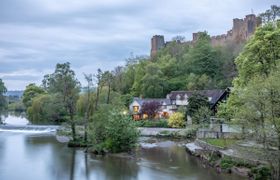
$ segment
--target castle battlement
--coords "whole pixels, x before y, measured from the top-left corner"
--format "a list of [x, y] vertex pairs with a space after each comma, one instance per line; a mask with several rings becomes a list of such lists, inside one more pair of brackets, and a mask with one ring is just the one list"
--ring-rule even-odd
[[[212, 46], [222, 46], [226, 44], [227, 42], [240, 43], [246, 42], [249, 38], [255, 31], [257, 27], [261, 25], [261, 19], [259, 18], [254, 14], [248, 14], [250, 15], [246, 15], [244, 19], [234, 18], [233, 21], [233, 28], [226, 32], [228, 33], [214, 36], [211, 36], [211, 42]], [[169, 42], [165, 42], [164, 40], [164, 36], [160, 35], [156, 35], [152, 37], [151, 44], [151, 57], [155, 56], [158, 50], [166, 46]], [[191, 41], [183, 42], [186, 44], [193, 44], [198, 40], [200, 32], [196, 32], [191, 35], [193, 36]]]

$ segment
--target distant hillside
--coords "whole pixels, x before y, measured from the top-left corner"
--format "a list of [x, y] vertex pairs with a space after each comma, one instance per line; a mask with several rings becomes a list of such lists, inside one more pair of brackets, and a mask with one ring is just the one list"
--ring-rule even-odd
[[20, 98], [22, 97], [24, 91], [16, 90], [14, 91], [6, 91], [8, 92], [4, 95], [7, 96], [16, 96]]

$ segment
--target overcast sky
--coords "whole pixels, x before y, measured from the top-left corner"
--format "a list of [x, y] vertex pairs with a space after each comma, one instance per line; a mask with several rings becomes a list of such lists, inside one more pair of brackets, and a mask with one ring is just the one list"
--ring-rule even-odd
[[95, 73], [97, 68], [106, 70], [110, 70], [119, 65], [123, 65], [126, 59], [132, 52], [136, 55], [149, 55], [150, 49], [150, 38], [156, 34], [162, 34], [168, 40], [177, 35], [184, 35], [188, 41], [191, 37], [192, 32], [206, 30], [211, 35], [216, 35], [224, 33], [232, 27], [232, 18], [242, 18], [253, 11], [255, 15], [267, 9], [273, 4], [279, 5], [279, 0], [97, 0], [2, 0], [0, 3], [0, 76], [9, 90], [24, 89], [27, 84], [33, 82], [40, 84], [44, 74], [53, 73], [56, 63], [70, 62], [77, 75], [78, 79], [83, 83], [83, 73]]

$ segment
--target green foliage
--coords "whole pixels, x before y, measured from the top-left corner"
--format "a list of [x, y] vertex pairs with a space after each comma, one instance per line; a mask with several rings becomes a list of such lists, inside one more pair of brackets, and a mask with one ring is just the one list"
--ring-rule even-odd
[[194, 93], [190, 98], [189, 96], [188, 102], [186, 114], [187, 115], [193, 116], [196, 112], [197, 113], [200, 108], [205, 107], [209, 107], [210, 105], [207, 97], [197, 93]]
[[[266, 146], [272, 135], [278, 140], [277, 144], [280, 144], [280, 84], [280, 47], [280, 23], [269, 23], [257, 29], [253, 37], [249, 40], [241, 54], [240, 54], [236, 60], [237, 67], [239, 75], [234, 81], [234, 88], [225, 106], [223, 104], [219, 110], [219, 114], [232, 119], [239, 124], [242, 124], [245, 134], [252, 134]], [[279, 164], [273, 164], [273, 168], [279, 170]], [[280, 156], [277, 156], [277, 160], [279, 163]]]
[[168, 126], [174, 128], [180, 128], [185, 127], [185, 125], [184, 114], [183, 114], [179, 112], [176, 112], [174, 113], [169, 117], [168, 122]]
[[4, 95], [7, 91], [7, 90], [3, 81], [2, 80], [1, 78], [0, 80], [0, 111], [5, 109], [7, 105], [7, 103], [6, 99]]
[[13, 111], [22, 112], [26, 110], [26, 108], [22, 102], [20, 101], [16, 102], [14, 102], [9, 104], [8, 106], [8, 110], [11, 111]]
[[255, 179], [258, 180], [270, 180], [272, 177], [271, 169], [270, 168], [265, 166], [260, 166], [262, 167], [257, 167], [253, 168], [251, 172], [255, 174]]
[[32, 106], [27, 109], [27, 111], [28, 119], [33, 123], [48, 123], [46, 122], [57, 123], [63, 122], [65, 121], [67, 117], [66, 118], [67, 113], [63, 103], [61, 100], [61, 97], [57, 94], [51, 95], [47, 94], [43, 94], [37, 96], [33, 99]]
[[106, 139], [107, 147], [110, 151], [115, 152], [119, 152], [128, 151], [132, 149], [135, 145], [136, 144], [139, 133], [134, 124], [133, 120], [129, 116], [125, 116], [117, 112], [110, 112], [112, 113], [108, 122], [109, 122], [107, 126], [106, 127], [106, 135], [107, 133]]
[[155, 127], [164, 128], [168, 128], [168, 124], [167, 120], [163, 119], [158, 119], [160, 120], [154, 119], [152, 120], [144, 120], [136, 121], [135, 124], [137, 127]]
[[196, 124], [208, 124], [210, 123], [210, 119], [212, 112], [209, 108], [210, 107], [203, 106], [201, 107], [193, 114], [192, 118], [192, 122]]
[[37, 86], [33, 83], [32, 83], [28, 85], [24, 91], [22, 99], [22, 101], [26, 108], [30, 107], [32, 104], [32, 102], [33, 98], [34, 98], [39, 95], [47, 93], [43, 90], [43, 89]]
[[271, 9], [266, 10], [265, 12], [260, 14], [260, 18], [261, 18], [263, 23], [267, 23], [274, 22], [278, 19], [280, 18], [280, 6], [274, 5], [273, 6], [272, 4]]
[[155, 64], [154, 64], [151, 63], [146, 66], [146, 73], [144, 77], [143, 77], [141, 81], [142, 81], [141, 91], [144, 97], [153, 97], [158, 98], [164, 96], [164, 91], [165, 83], [163, 77], [162, 79], [163, 74], [158, 66]]
[[187, 89], [190, 90], [199, 90], [204, 89], [212, 86], [209, 84], [211, 83], [211, 79], [206, 75], [204, 74], [200, 75], [196, 75], [192, 73], [188, 76], [187, 81]]
[[229, 169], [233, 167], [234, 166], [238, 167], [242, 167], [251, 168], [255, 166], [249, 163], [244, 160], [245, 161], [233, 160], [232, 158], [228, 157], [224, 157], [224, 159], [223, 157], [220, 164], [222, 169]]
[[227, 44], [222, 48], [212, 47], [210, 43], [210, 39], [206, 32], [200, 34], [194, 46], [192, 46], [186, 43], [179, 43], [182, 39], [178, 41], [175, 40], [167, 44], [165, 48], [160, 49], [156, 56], [152, 59], [148, 59], [141, 57], [132, 57], [128, 59], [125, 67], [118, 67], [113, 71], [112, 89], [122, 94], [130, 94], [133, 96], [142, 96], [148, 98], [165, 97], [165, 95], [171, 91], [178, 90], [191, 90], [221, 88], [229, 87], [233, 78], [236, 74], [236, 70], [233, 61], [243, 45], [239, 44]]
[[131, 117], [124, 115], [117, 110], [112, 110], [113, 108], [112, 106], [104, 105], [103, 107], [101, 106], [99, 110], [95, 114], [92, 122], [90, 126], [90, 132], [89, 134], [91, 143], [96, 151], [101, 151], [105, 150], [116, 153], [117, 152], [129, 151], [135, 146], [139, 133]]
[[219, 54], [215, 48], [211, 47], [210, 40], [209, 36], [205, 33], [199, 35], [199, 39], [196, 41], [195, 45], [185, 57], [187, 61], [189, 66], [188, 67], [189, 71], [191, 71], [195, 74], [199, 75], [203, 75], [204, 74], [209, 77], [214, 78], [218, 76], [220, 71], [221, 63], [220, 59]]
[[68, 118], [69, 116], [68, 121], [71, 125], [72, 134], [72, 138], [75, 142], [76, 138], [76, 132], [75, 127], [76, 121], [75, 123], [74, 117], [76, 113], [76, 104], [79, 97], [80, 88], [80, 84], [78, 80], [77, 80], [75, 76], [75, 72], [70, 68], [70, 64], [68, 61], [67, 63], [57, 64], [56, 67], [55, 72], [51, 74], [47, 75], [44, 76], [43, 85], [43, 86], [48, 93], [53, 94], [59, 94], [61, 105], [65, 108]]
[[235, 139], [202, 139], [209, 144], [216, 146], [226, 148], [224, 147], [229, 147], [229, 146], [234, 144], [238, 141]]
[[279, 66], [280, 52], [279, 54], [280, 48], [280, 24], [276, 25], [268, 24], [257, 30], [253, 37], [249, 40], [241, 54], [237, 57], [236, 61], [238, 72], [239, 73], [238, 78], [235, 79], [234, 84], [235, 88], [245, 86], [253, 77], [258, 76], [266, 76], [273, 70], [277, 69], [277, 66]]

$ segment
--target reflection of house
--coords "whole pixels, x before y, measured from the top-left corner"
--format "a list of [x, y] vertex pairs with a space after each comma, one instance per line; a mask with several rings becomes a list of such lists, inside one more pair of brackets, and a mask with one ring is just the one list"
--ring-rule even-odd
[[152, 99], [134, 98], [132, 103], [131, 103], [129, 107], [130, 111], [133, 116], [133, 118], [138, 120], [140, 119], [144, 119], [148, 116], [147, 115], [142, 113], [141, 109], [144, 103], [155, 102], [159, 103], [158, 113], [157, 111], [158, 117], [167, 117], [171, 115], [172, 113], [176, 112], [179, 107], [182, 106], [187, 106], [188, 104], [188, 98], [192, 96], [195, 93], [197, 93], [207, 97], [210, 103], [210, 107], [212, 111], [216, 112], [216, 110], [218, 103], [225, 100], [228, 96], [230, 91], [229, 89], [224, 89], [226, 90], [210, 90], [188, 91], [173, 91], [169, 94], [167, 95], [165, 99]]

